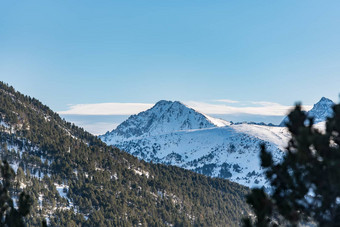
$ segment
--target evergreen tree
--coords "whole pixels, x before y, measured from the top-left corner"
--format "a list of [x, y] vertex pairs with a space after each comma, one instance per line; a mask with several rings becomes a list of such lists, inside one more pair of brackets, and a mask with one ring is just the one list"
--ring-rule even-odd
[[[5, 84], [0, 82], [0, 115], [5, 123], [0, 128], [0, 149], [10, 163], [18, 163], [22, 170], [18, 174], [26, 173], [21, 182], [17, 187], [18, 192], [22, 190], [21, 185], [25, 185], [25, 190], [29, 191], [31, 196], [34, 200], [30, 214], [25, 220], [29, 226], [41, 226], [43, 217], [48, 217], [50, 226], [70, 226], [75, 224], [79, 226], [133, 226], [145, 222], [147, 226], [166, 226], [174, 223], [177, 218], [184, 226], [193, 225], [197, 223], [203, 226], [238, 226], [244, 213], [248, 213], [249, 208], [245, 201], [245, 195], [249, 193], [248, 188], [226, 180], [209, 178], [178, 167], [146, 163], [127, 153], [106, 145], [96, 137], [72, 124], [62, 119], [55, 113], [37, 100], [21, 94]], [[17, 157], [13, 155], [8, 149], [16, 146]], [[136, 170], [149, 173], [149, 176], [136, 174]], [[58, 185], [65, 185], [63, 194], [55, 185]], [[204, 216], [198, 223], [197, 217]], [[6, 125], [13, 127], [12, 132]], [[38, 177], [39, 172], [44, 173]], [[7, 148], [2, 150], [2, 146]]]
[[261, 164], [265, 171], [266, 176], [270, 183], [271, 187], [270, 197], [264, 191], [264, 189], [253, 189], [251, 194], [248, 197], [247, 201], [253, 208], [256, 217], [255, 224], [249, 218], [244, 221], [244, 226], [272, 226], [284, 224], [293, 226], [299, 223], [312, 221], [317, 223], [320, 226], [340, 226], [340, 104], [333, 106], [333, 116], [327, 119], [325, 132], [322, 132], [313, 126], [313, 119], [308, 117], [306, 113], [301, 110], [301, 106], [297, 105], [293, 111], [288, 115], [289, 119], [287, 126], [292, 136], [290, 140], [283, 160], [279, 163], [274, 163], [271, 153], [267, 151], [264, 145], [262, 145], [260, 154]]
[[24, 222], [23, 218], [29, 213], [33, 202], [29, 195], [24, 192], [20, 194], [18, 202], [18, 209], [15, 208], [12, 198], [10, 197], [9, 190], [13, 181], [15, 174], [13, 170], [9, 165], [7, 161], [3, 161], [0, 166], [0, 171], [2, 180], [2, 184], [0, 184], [0, 226], [24, 226]]

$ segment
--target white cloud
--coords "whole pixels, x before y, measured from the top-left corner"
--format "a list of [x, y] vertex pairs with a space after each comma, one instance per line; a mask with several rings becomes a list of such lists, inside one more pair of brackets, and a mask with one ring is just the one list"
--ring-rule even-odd
[[[274, 116], [283, 116], [287, 114], [294, 106], [290, 106], [282, 105], [277, 103], [261, 101], [253, 102], [242, 102], [230, 100], [224, 101], [220, 104], [215, 104], [204, 102], [189, 101], [184, 103], [188, 106], [200, 112], [207, 114], [230, 114], [228, 115], [237, 114], [249, 114], [253, 115]], [[142, 111], [144, 111], [152, 107], [155, 104], [143, 103], [99, 103], [95, 104], [81, 104], [71, 105], [68, 110], [64, 111], [57, 112], [62, 115], [128, 115], [137, 114]], [[238, 103], [243, 105], [241, 106], [231, 106], [226, 103]], [[308, 110], [312, 108], [312, 106], [303, 106], [304, 110]]]
[[214, 101], [218, 102], [231, 103], [231, 104], [235, 103], [239, 103], [239, 101], [232, 100], [226, 99], [219, 99]]
[[[283, 116], [287, 114], [294, 106], [287, 106], [276, 103], [266, 102], [250, 102], [259, 106], [244, 106], [240, 107], [230, 106], [223, 104], [213, 104], [201, 102], [196, 102], [190, 101], [184, 103], [188, 106], [201, 112], [208, 114], [249, 114], [253, 115], [274, 116]], [[312, 108], [312, 106], [303, 106], [307, 110]]]
[[282, 106], [282, 105], [277, 103], [264, 101], [254, 101], [250, 102], [251, 104], [263, 106], [278, 106], [278, 105]]
[[68, 110], [64, 111], [59, 111], [58, 113], [62, 115], [117, 115], [129, 115], [136, 114], [142, 111], [144, 111], [152, 107], [155, 104], [139, 103], [98, 103], [94, 104], [81, 104], [71, 105]]

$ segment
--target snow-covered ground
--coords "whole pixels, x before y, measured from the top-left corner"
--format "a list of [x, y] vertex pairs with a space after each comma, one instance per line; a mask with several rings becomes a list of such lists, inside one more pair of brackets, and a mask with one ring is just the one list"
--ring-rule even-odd
[[68, 200], [67, 193], [69, 186], [67, 185], [62, 184], [58, 184], [54, 183], [55, 186], [60, 196]]
[[265, 180], [261, 173], [259, 158], [260, 143], [266, 143], [268, 149], [272, 152], [275, 159], [280, 160], [283, 154], [282, 150], [287, 143], [289, 136], [286, 128], [243, 124], [241, 125], [235, 125], [205, 129], [191, 130], [177, 132], [168, 134], [158, 135], [114, 143], [114, 145], [144, 160], [174, 165], [188, 169], [214, 177], [222, 177], [249, 186], [260, 186], [265, 185]]
[[[243, 124], [232, 124], [227, 121], [214, 118], [191, 109], [179, 102], [160, 101], [152, 108], [137, 115], [133, 115], [114, 130], [99, 137], [108, 144], [116, 146], [144, 160], [178, 166], [184, 168], [210, 176], [226, 178], [244, 185], [251, 187], [255, 187], [268, 186], [260, 166], [260, 161], [259, 157], [260, 149], [260, 144], [265, 143], [268, 151], [272, 152], [275, 161], [280, 161], [284, 154], [284, 150], [288, 143], [290, 135], [286, 127], [272, 126], [242, 123]], [[330, 107], [328, 99], [323, 98], [314, 107], [311, 111], [318, 121], [322, 120], [324, 116], [329, 116]], [[320, 129], [324, 128], [324, 123], [320, 122], [315, 126]], [[317, 108], [327, 108], [326, 110]], [[320, 113], [321, 116], [316, 115]]]

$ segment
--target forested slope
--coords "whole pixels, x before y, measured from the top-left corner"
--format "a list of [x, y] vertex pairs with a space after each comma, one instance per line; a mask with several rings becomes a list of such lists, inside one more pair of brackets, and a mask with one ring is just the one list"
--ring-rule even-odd
[[238, 226], [240, 220], [249, 210], [244, 198], [248, 191], [246, 187], [221, 179], [214, 179], [176, 167], [144, 162], [118, 149], [105, 145], [101, 140], [80, 128], [62, 119], [49, 108], [35, 99], [21, 94], [5, 83], [0, 83], [0, 125], [1, 155], [2, 159], [7, 159], [17, 172], [16, 182], [12, 193], [14, 198], [22, 189], [28, 191], [34, 200], [34, 207], [27, 222], [33, 225], [39, 225], [42, 218], [46, 218], [51, 226], [138, 226], [189, 226]]

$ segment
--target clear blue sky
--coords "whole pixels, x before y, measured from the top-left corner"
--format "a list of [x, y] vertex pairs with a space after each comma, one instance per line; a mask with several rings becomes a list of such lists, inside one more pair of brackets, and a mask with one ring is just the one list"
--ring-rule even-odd
[[113, 102], [126, 102], [153, 103], [161, 99], [189, 101], [206, 101], [220, 99], [228, 99], [242, 101], [266, 101], [289, 105], [299, 100], [306, 104], [312, 104], [323, 95], [337, 101], [340, 88], [340, 1], [258, 1], [216, 1], [184, 0], [88, 1], [35, 1], [0, 1], [0, 79], [14, 86], [17, 90], [39, 99], [56, 111], [65, 110], [68, 104], [79, 104]]

